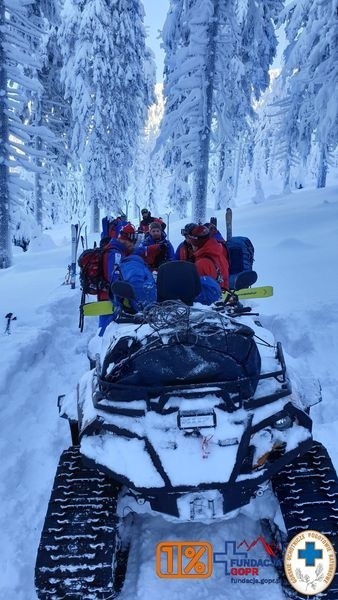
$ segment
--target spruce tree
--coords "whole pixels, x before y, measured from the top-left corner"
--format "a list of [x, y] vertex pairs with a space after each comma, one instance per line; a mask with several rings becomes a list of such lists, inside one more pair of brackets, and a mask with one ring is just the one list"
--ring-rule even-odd
[[280, 125], [287, 130], [293, 150], [299, 153], [301, 160], [304, 164], [309, 153], [309, 148], [314, 142], [318, 148], [319, 160], [317, 179], [317, 187], [325, 187], [330, 154], [338, 146], [338, 47], [337, 43], [338, 21], [337, 3], [330, 0], [304, 0], [300, 2], [293, 1], [287, 4], [280, 21], [284, 23], [288, 45], [284, 53], [285, 61], [282, 72], [282, 76], [287, 94], [292, 118]]
[[72, 149], [83, 165], [87, 194], [92, 205], [94, 220], [93, 226], [96, 231], [99, 225], [98, 219], [100, 207], [111, 214], [124, 204], [124, 197], [127, 189], [129, 173], [136, 152], [138, 136], [146, 118], [146, 110], [153, 98], [152, 93], [153, 82], [147, 79], [149, 56], [145, 43], [145, 32], [143, 24], [144, 11], [139, 0], [66, 0], [62, 12], [63, 23], [60, 29], [60, 43], [64, 64], [62, 75], [67, 97], [71, 103], [74, 124], [72, 138]]
[[276, 50], [276, 40], [274, 22], [282, 6], [282, 0], [263, 0], [259, 3], [249, 0], [243, 3], [238, 0], [191, 0], [187, 2], [172, 0], [170, 9], [163, 33], [166, 56], [165, 84], [166, 110], [158, 146], [166, 143], [174, 160], [175, 171], [181, 179], [184, 171], [193, 181], [193, 219], [205, 220], [210, 152], [220, 150], [220, 184], [233, 181], [234, 176], [224, 178], [223, 174], [229, 171], [229, 165], [225, 165], [224, 159], [230, 157], [232, 171], [235, 167], [234, 149], [250, 126], [249, 120], [255, 115], [251, 104], [269, 84], [268, 70]]
[[[33, 0], [18, 2], [14, 0], [0, 0], [0, 128], [1, 132], [0, 147], [0, 268], [9, 267], [12, 263], [11, 243], [13, 235], [19, 224], [15, 220], [25, 198], [22, 190], [28, 185], [21, 181], [19, 174], [22, 169], [36, 172], [37, 168], [32, 157], [43, 157], [44, 153], [35, 147], [36, 136], [50, 136], [46, 128], [27, 124], [26, 112], [28, 104], [28, 99], [41, 94], [42, 88], [35, 75], [40, 63], [39, 56], [42, 31], [40, 21], [30, 18]], [[26, 219], [23, 211], [20, 218]]]

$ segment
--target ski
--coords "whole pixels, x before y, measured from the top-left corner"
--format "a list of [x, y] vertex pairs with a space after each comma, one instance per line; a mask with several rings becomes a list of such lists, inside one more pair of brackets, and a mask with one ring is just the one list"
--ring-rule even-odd
[[82, 306], [83, 316], [95, 316], [108, 315], [113, 313], [113, 306], [110, 300], [105, 300], [101, 301], [97, 301], [83, 304]]
[[[264, 298], [273, 296], [273, 286], [261, 286], [259, 287], [245, 288], [235, 292], [237, 297], [241, 299], [260, 298]], [[222, 299], [225, 300], [229, 296], [229, 292], [223, 292]]]
[[77, 246], [78, 228], [78, 224], [72, 224], [71, 227], [71, 277], [70, 281], [71, 285], [71, 289], [75, 289], [76, 271], [76, 262]]
[[[113, 313], [113, 306], [110, 300], [105, 300], [103, 301], [98, 301], [87, 303], [82, 306], [83, 316], [93, 316], [108, 315]], [[261, 298], [265, 298], [273, 296], [273, 286], [261, 286], [259, 287], [255, 287], [242, 289], [237, 291], [236, 294], [240, 299]], [[222, 294], [222, 299], [225, 300], [229, 294], [227, 291]]]
[[[113, 306], [110, 300], [105, 300], [101, 301], [87, 303], [82, 306], [83, 316], [93, 316], [108, 315], [113, 313]], [[240, 299], [261, 298], [265, 298], [273, 296], [273, 286], [262, 286], [260, 287], [247, 288], [237, 291], [236, 294]], [[228, 297], [228, 292], [224, 292], [222, 295], [222, 299], [224, 300]]]
[[72, 224], [71, 227], [71, 279], [70, 281], [71, 285], [71, 289], [75, 289], [76, 275], [76, 263], [80, 238], [82, 239], [81, 233], [84, 223], [80, 224]]
[[225, 218], [226, 224], [226, 240], [229, 241], [231, 240], [232, 236], [232, 210], [229, 206], [226, 210]]
[[87, 250], [88, 246], [88, 240], [87, 229], [87, 225], [85, 225], [84, 233], [85, 243], [85, 247]]

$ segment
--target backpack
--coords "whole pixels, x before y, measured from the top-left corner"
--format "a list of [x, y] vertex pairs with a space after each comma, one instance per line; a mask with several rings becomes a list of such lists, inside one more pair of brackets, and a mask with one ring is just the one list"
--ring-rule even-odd
[[133, 254], [122, 259], [116, 268], [113, 279], [117, 280], [120, 279], [129, 283], [133, 287], [135, 299], [131, 301], [131, 306], [134, 311], [137, 312], [149, 304], [156, 302], [157, 293], [155, 280], [149, 268], [140, 256]]
[[118, 237], [115, 235], [114, 228], [115, 230], [114, 224], [114, 220], [113, 220], [108, 217], [104, 217], [102, 220], [102, 231], [101, 238], [105, 238], [107, 237], [111, 238]]
[[80, 268], [80, 284], [83, 294], [97, 295], [101, 291], [109, 288], [109, 284], [104, 277], [103, 266], [103, 257], [106, 250], [104, 247], [96, 247], [98, 248], [84, 250], [78, 259], [78, 265]]
[[[201, 292], [196, 296], [194, 301], [206, 305], [210, 305], [217, 301], [221, 298], [221, 290], [220, 283], [216, 280], [209, 276], [200, 276], [201, 288]], [[218, 267], [216, 267], [218, 270], [219, 271]]]
[[235, 236], [226, 242], [227, 247], [229, 256], [229, 263], [230, 269], [229, 274], [232, 275], [237, 274], [243, 271], [251, 271], [253, 266], [254, 258], [254, 247], [252, 243], [249, 238], [240, 236]]
[[159, 328], [151, 333], [146, 329], [143, 339], [140, 333], [121, 336], [114, 345], [110, 346], [103, 362], [99, 385], [104, 398], [124, 400], [142, 399], [161, 395], [166, 386], [174, 386], [180, 388], [180, 392], [163, 396], [162, 410], [166, 401], [178, 395], [177, 402], [179, 407], [184, 394], [181, 387], [191, 389], [217, 385], [229, 412], [236, 410], [235, 403], [253, 397], [260, 377], [261, 358], [254, 336], [254, 331], [245, 325], [234, 323], [228, 328], [229, 323], [220, 316], [218, 320], [207, 311], [205, 318], [197, 322], [187, 314], [187, 318], [177, 323], [177, 307], [168, 308], [158, 305]]
[[106, 237], [112, 239], [116, 239], [121, 231], [122, 227], [128, 223], [128, 221], [122, 220], [120, 217], [112, 219], [108, 217], [104, 217], [102, 220], [102, 230], [101, 239]]

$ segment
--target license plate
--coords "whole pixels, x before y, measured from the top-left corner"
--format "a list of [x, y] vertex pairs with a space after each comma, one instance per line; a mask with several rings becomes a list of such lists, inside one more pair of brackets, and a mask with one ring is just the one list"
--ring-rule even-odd
[[195, 429], [212, 427], [216, 427], [216, 416], [214, 411], [209, 412], [201, 411], [180, 411], [178, 414], [178, 427], [181, 429]]

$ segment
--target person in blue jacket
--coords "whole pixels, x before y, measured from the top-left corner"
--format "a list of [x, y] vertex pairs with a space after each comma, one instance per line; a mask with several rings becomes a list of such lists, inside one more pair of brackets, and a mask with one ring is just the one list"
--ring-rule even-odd
[[123, 227], [129, 223], [127, 217], [123, 212], [117, 217], [113, 219], [105, 216], [102, 220], [102, 225], [101, 240], [107, 237], [117, 239], [119, 234]]
[[[128, 223], [121, 229], [117, 239], [113, 238], [109, 240], [109, 238], [103, 238], [100, 243], [104, 245], [105, 251], [103, 257], [103, 271], [104, 279], [108, 282], [112, 282], [114, 279], [114, 271], [121, 260], [123, 258], [130, 255], [134, 252], [134, 248], [137, 238], [137, 233], [135, 228], [132, 224]], [[113, 319], [113, 315], [101, 315], [99, 318], [99, 325], [100, 329], [99, 336], [102, 336], [107, 326]], [[102, 290], [98, 295], [98, 300], [105, 300], [109, 299], [109, 292], [106, 290]]]
[[156, 221], [149, 224], [149, 231], [140, 247], [139, 246], [138, 252], [142, 257], [152, 271], [157, 270], [161, 264], [174, 259], [175, 255], [174, 248], [163, 231], [160, 223]]
[[107, 252], [105, 252], [103, 262], [103, 272], [105, 280], [111, 281], [115, 266], [118, 265], [122, 258], [128, 256], [134, 252], [134, 248], [137, 238], [137, 233], [135, 227], [128, 222], [119, 232], [117, 239], [112, 238], [106, 246]]

